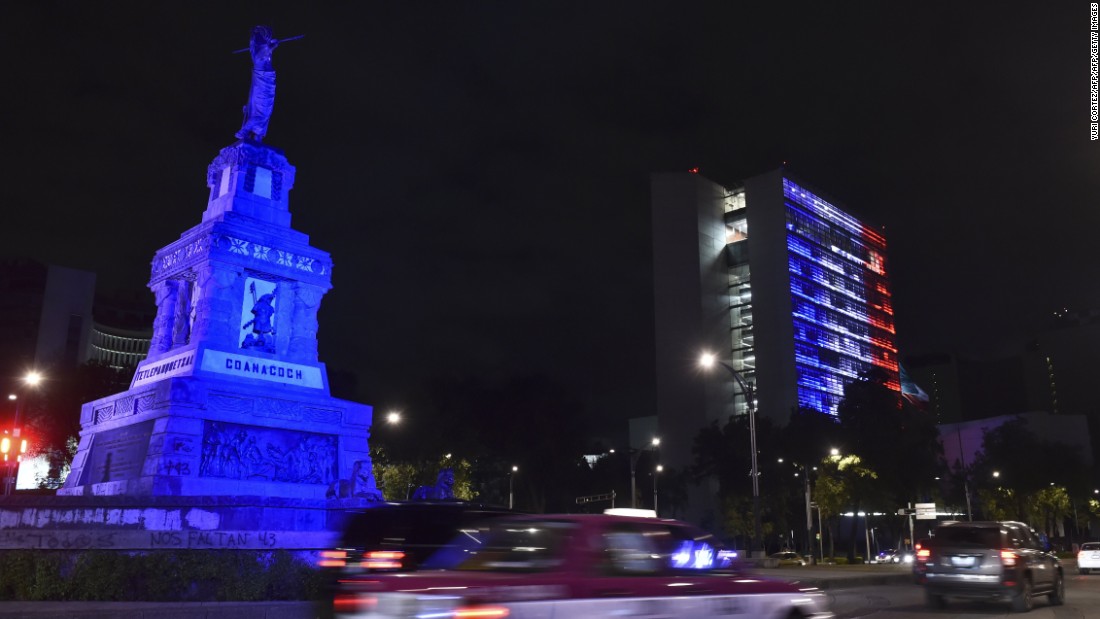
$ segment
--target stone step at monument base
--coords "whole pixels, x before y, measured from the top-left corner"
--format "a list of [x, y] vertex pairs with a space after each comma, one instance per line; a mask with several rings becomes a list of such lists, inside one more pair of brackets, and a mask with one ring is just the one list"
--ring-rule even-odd
[[98, 496], [86, 497], [13, 496], [0, 499], [0, 549], [79, 550], [99, 549], [108, 550], [218, 549], [311, 551], [334, 547], [349, 515], [375, 505], [363, 499], [308, 500], [250, 496], [222, 497], [158, 497]]

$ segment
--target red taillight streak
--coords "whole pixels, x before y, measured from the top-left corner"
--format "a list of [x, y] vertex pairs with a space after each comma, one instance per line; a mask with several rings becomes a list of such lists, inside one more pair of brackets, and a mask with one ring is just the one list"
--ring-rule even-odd
[[457, 619], [487, 619], [508, 617], [509, 611], [506, 607], [486, 606], [478, 606], [476, 607], [456, 608], [453, 616]]
[[405, 553], [400, 551], [372, 551], [365, 554], [368, 559], [380, 559], [399, 560], [405, 558]]
[[340, 612], [348, 612], [365, 611], [371, 609], [377, 605], [377, 598], [368, 596], [348, 595], [335, 595], [333, 602], [334, 610]]
[[916, 554], [916, 560], [920, 562], [927, 562], [930, 558], [930, 549], [920, 548]]
[[402, 563], [398, 561], [382, 561], [366, 560], [360, 563], [360, 566], [369, 569], [398, 569], [402, 567]]
[[405, 553], [401, 551], [372, 551], [364, 554], [361, 566], [368, 569], [400, 569], [403, 565], [402, 559], [405, 557]]
[[320, 553], [321, 558], [318, 562], [318, 565], [322, 567], [344, 567], [346, 564], [347, 552], [342, 550], [327, 550]]
[[1001, 559], [1003, 565], [1008, 566], [1015, 566], [1018, 558], [1015, 552], [1011, 550], [1002, 550], [1000, 554]]

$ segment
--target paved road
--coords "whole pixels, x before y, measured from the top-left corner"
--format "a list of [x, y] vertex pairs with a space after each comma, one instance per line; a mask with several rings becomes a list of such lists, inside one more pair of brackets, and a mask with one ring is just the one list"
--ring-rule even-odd
[[[1004, 618], [1021, 616], [1010, 613], [1008, 602], [1002, 603], [949, 599], [948, 607], [940, 611], [925, 607], [923, 588], [913, 583], [870, 587], [860, 587], [827, 591], [831, 601], [831, 607], [838, 619], [925, 619]], [[1035, 599], [1035, 608], [1025, 615], [1030, 619], [1100, 619], [1100, 575], [1083, 576], [1067, 570], [1066, 595], [1066, 605], [1058, 607], [1051, 607], [1045, 597]]]
[[[317, 607], [309, 602], [215, 603], [76, 602], [2, 602], [0, 606], [0, 618], [53, 619], [253, 619], [314, 619], [317, 615]], [[753, 570], [758, 575], [794, 581], [824, 589], [832, 594], [835, 601], [854, 612], [868, 606], [867, 596], [883, 587], [895, 588], [900, 592], [918, 587], [910, 584], [910, 572], [908, 566], [878, 565], [862, 566], [828, 566]], [[860, 592], [849, 596], [843, 589], [858, 586]], [[881, 619], [894, 619], [895, 615], [886, 615]], [[1096, 583], [1100, 587], [1100, 576], [1096, 576]], [[853, 614], [847, 616], [856, 617], [865, 615]]]

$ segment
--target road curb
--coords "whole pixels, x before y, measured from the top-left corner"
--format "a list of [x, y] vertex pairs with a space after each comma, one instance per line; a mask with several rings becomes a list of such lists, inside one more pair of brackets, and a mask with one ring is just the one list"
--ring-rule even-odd
[[190, 603], [112, 602], [0, 602], [0, 618], [11, 619], [213, 619], [312, 619], [318, 616], [318, 603], [304, 602], [212, 602]]

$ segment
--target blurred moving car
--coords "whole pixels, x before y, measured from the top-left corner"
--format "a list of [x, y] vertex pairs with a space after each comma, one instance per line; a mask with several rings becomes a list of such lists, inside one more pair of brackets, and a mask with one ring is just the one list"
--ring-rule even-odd
[[880, 552], [870, 560], [870, 563], [885, 564], [908, 564], [913, 562], [914, 554], [912, 551], [903, 549], [887, 549]]
[[774, 553], [768, 557], [778, 567], [801, 566], [806, 565], [806, 559], [793, 551], [783, 551]]
[[898, 551], [894, 549], [887, 549], [881, 551], [870, 559], [868, 563], [874, 563], [878, 564], [885, 563], [901, 563], [901, 557]]
[[757, 618], [829, 618], [822, 595], [789, 583], [748, 576], [735, 569], [734, 553], [722, 549], [714, 537], [677, 520], [611, 515], [576, 514], [501, 517], [462, 533], [463, 543], [436, 554], [414, 573], [376, 574], [370, 578], [344, 584], [334, 601], [338, 616], [389, 619], [424, 617], [600, 618], [630, 616], [688, 617], [737, 615]]
[[320, 567], [338, 571], [345, 576], [374, 572], [415, 570], [427, 558], [451, 542], [461, 530], [484, 520], [517, 513], [506, 508], [473, 504], [462, 501], [441, 501], [393, 502], [366, 509], [349, 515], [338, 547], [321, 553]]
[[324, 619], [332, 617], [334, 612], [331, 603], [342, 582], [363, 578], [375, 573], [414, 571], [430, 556], [450, 544], [460, 532], [484, 520], [516, 514], [511, 510], [501, 507], [479, 505], [457, 500], [437, 500], [387, 503], [348, 514], [338, 546], [320, 553], [319, 565], [331, 595], [324, 596], [318, 605], [318, 615]]
[[921, 545], [914, 564], [914, 573], [918, 583], [924, 586], [928, 605], [934, 608], [945, 608], [947, 596], [957, 597], [1010, 600], [1013, 611], [1022, 612], [1032, 609], [1034, 596], [1046, 594], [1052, 605], [1063, 605], [1065, 597], [1063, 568], [1058, 558], [1029, 526], [1021, 522], [1002, 521], [998, 522], [956, 522], [939, 526], [935, 530], [931, 539]]
[[1100, 542], [1086, 542], [1081, 545], [1076, 556], [1079, 574], [1088, 574], [1095, 569], [1100, 569]]

